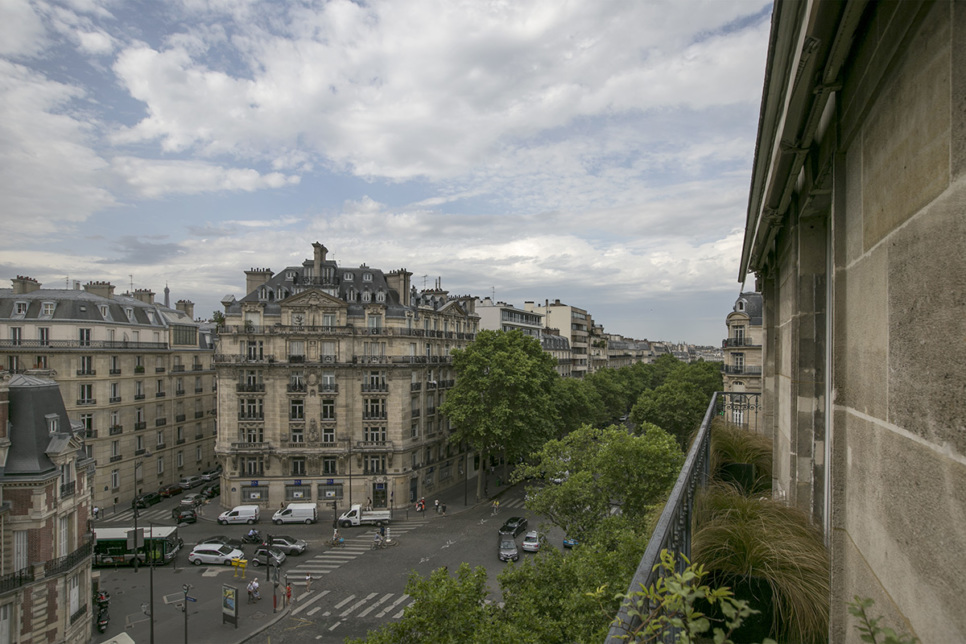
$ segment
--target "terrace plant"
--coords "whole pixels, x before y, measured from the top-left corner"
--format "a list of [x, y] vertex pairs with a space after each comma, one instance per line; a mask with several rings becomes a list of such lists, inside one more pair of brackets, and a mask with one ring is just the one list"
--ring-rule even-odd
[[712, 423], [711, 432], [711, 469], [712, 477], [719, 481], [736, 485], [749, 495], [759, 494], [771, 490], [772, 472], [772, 440], [766, 436], [727, 422], [717, 417]]
[[[707, 568], [715, 584], [733, 587], [767, 588], [771, 597], [754, 608], [773, 611], [771, 634], [782, 641], [803, 642], [820, 642], [827, 638], [829, 611], [829, 559], [820, 533], [812, 527], [804, 513], [768, 498], [753, 498], [744, 496], [732, 486], [714, 485], [702, 493], [696, 508], [696, 531], [693, 538], [692, 559]], [[737, 597], [744, 594], [736, 590]]]

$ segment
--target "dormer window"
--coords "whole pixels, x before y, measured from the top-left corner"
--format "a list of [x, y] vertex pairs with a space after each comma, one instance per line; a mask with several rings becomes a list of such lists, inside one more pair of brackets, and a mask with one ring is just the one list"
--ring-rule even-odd
[[59, 430], [59, 416], [55, 414], [45, 414], [45, 419], [48, 431], [51, 434], [57, 433]]
[[287, 271], [286, 274], [286, 279], [290, 280], [294, 280], [296, 275], [296, 271]]
[[19, 301], [15, 303], [14, 317], [24, 317], [26, 314], [28, 306], [27, 302]]
[[363, 274], [363, 281], [370, 282], [372, 281], [372, 274], [367, 272]]
[[146, 313], [149, 324], [155, 324], [155, 319], [154, 312], [149, 310]]
[[385, 301], [385, 293], [382, 291], [378, 291], [376, 294], [376, 301], [379, 303], [384, 303]]
[[741, 312], [743, 312], [745, 308], [745, 300], [738, 300], [737, 304], [736, 305], [736, 311]]
[[260, 289], [260, 293], [259, 298], [261, 300], [267, 300], [268, 296], [268, 290], [264, 287]]
[[370, 302], [371, 297], [371, 293], [367, 290], [362, 292], [362, 300], [365, 304], [366, 303]]
[[349, 272], [347, 272], [343, 274], [343, 279], [347, 281], [353, 281], [353, 274]]
[[42, 317], [52, 317], [56, 305], [52, 302], [42, 302], [42, 311], [41, 313]]
[[108, 306], [106, 305], [99, 305], [100, 315], [101, 313], [102, 318], [107, 319], [109, 318], [108, 310]]
[[133, 308], [129, 307], [127, 307], [123, 310], [125, 310], [125, 314], [129, 322], [134, 322], [134, 312]]

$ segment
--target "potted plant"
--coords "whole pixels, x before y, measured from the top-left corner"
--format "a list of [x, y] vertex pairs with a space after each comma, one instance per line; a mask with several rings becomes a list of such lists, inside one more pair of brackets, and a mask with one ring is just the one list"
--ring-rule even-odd
[[828, 637], [829, 559], [820, 532], [811, 526], [806, 514], [766, 497], [747, 497], [731, 485], [716, 485], [708, 488], [698, 501], [695, 514], [696, 528], [692, 545], [692, 561], [704, 565], [716, 585], [730, 586], [737, 598], [746, 600], [765, 617], [757, 625], [763, 632], [751, 632], [757, 620], [749, 620], [735, 636], [734, 641], [761, 641], [766, 635], [782, 641], [803, 642], [821, 642]]
[[772, 440], [766, 436], [726, 422], [721, 419], [715, 419], [711, 429], [711, 471], [713, 479], [736, 486], [746, 494], [753, 495], [769, 491], [771, 487], [772, 471]]

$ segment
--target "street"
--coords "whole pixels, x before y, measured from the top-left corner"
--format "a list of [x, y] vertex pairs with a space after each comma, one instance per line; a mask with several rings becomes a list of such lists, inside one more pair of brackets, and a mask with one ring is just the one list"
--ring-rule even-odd
[[[389, 533], [399, 544], [392, 548], [372, 550], [375, 527], [340, 528], [346, 542], [344, 548], [332, 548], [322, 543], [331, 537], [331, 516], [323, 512], [317, 525], [296, 524], [276, 526], [263, 520], [257, 527], [263, 534], [286, 535], [307, 540], [309, 547], [303, 555], [288, 557], [281, 568], [277, 588], [271, 578], [272, 568], [249, 566], [244, 575], [230, 566], [188, 566], [186, 553], [205, 536], [222, 535], [240, 538], [250, 526], [220, 526], [212, 520], [221, 511], [216, 502], [204, 508], [201, 521], [178, 529], [185, 546], [174, 563], [154, 569], [154, 642], [168, 644], [185, 641], [183, 585], [190, 584], [187, 620], [187, 641], [231, 644], [242, 641], [279, 644], [342, 642], [348, 637], [362, 637], [370, 630], [399, 617], [412, 600], [404, 592], [411, 570], [425, 576], [443, 565], [454, 571], [462, 562], [487, 569], [491, 599], [499, 600], [496, 576], [506, 566], [497, 559], [496, 534], [502, 522], [510, 516], [526, 516], [532, 529], [539, 528], [537, 518], [523, 510], [523, 490], [519, 487], [504, 491], [498, 516], [492, 516], [490, 505], [452, 503], [446, 517], [434, 512], [431, 504], [425, 513], [397, 509]], [[139, 643], [149, 642], [149, 569], [100, 568], [101, 587], [111, 593], [111, 623], [107, 632], [94, 638], [98, 643], [123, 630]], [[239, 628], [221, 622], [222, 585], [236, 586], [239, 600]], [[140, 512], [139, 528], [151, 522], [170, 524], [170, 514], [179, 496]], [[133, 525], [133, 515], [130, 510], [101, 518], [97, 526]], [[260, 580], [262, 600], [249, 605], [245, 588], [254, 574]], [[284, 613], [284, 593], [286, 577], [292, 586], [294, 604]], [[548, 542], [560, 548], [560, 530], [551, 530]], [[306, 573], [312, 576], [311, 586], [306, 591]], [[243, 548], [250, 555], [253, 546]], [[521, 552], [521, 558], [534, 555]]]

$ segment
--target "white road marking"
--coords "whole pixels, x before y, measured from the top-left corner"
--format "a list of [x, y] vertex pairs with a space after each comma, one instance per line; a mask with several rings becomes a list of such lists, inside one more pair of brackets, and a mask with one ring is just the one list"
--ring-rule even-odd
[[360, 606], [370, 600], [378, 594], [376, 593], [370, 593], [368, 596], [360, 600], [340, 614], [340, 617], [345, 617], [347, 616]]
[[393, 610], [401, 603], [409, 598], [408, 594], [403, 594], [403, 595], [375, 617], [379, 618], [384, 617], [389, 611]]
[[314, 603], [319, 600], [331, 591], [326, 590], [307, 600], [302, 599], [310, 593], [304, 593], [297, 598], [298, 605], [293, 609], [292, 614], [295, 615], [304, 610], [305, 610]]
[[380, 599], [375, 602], [368, 608], [364, 611], [357, 615], [357, 618], [361, 618], [365, 616], [377, 608], [386, 601], [393, 596], [393, 593], [388, 593]]

